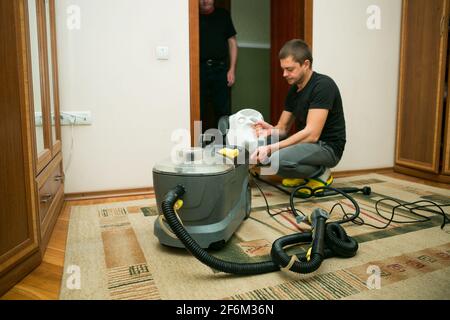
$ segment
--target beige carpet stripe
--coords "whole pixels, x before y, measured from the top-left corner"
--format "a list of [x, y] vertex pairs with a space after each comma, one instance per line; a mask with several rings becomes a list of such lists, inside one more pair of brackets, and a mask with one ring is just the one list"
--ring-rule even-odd
[[111, 299], [116, 300], [134, 300], [138, 299], [153, 300], [159, 300], [161, 299], [158, 292], [156, 286], [148, 284], [137, 284], [135, 285], [130, 285], [125, 288], [117, 289], [119, 290], [111, 290], [110, 293]]
[[[423, 275], [423, 274], [450, 267], [450, 243], [445, 245], [395, 257], [379, 261], [370, 262], [363, 265], [350, 268], [339, 271], [316, 276], [307, 279], [290, 282], [272, 287], [260, 289], [230, 297], [235, 300], [260, 299], [264, 300], [271, 299], [281, 300], [292, 299], [330, 300], [341, 299], [356, 294], [369, 289], [364, 284], [365, 279], [368, 279], [369, 275], [367, 272], [369, 266], [379, 266], [382, 272], [382, 285], [386, 286], [398, 282], [411, 278]], [[417, 262], [408, 264], [404, 262]]]
[[340, 270], [336, 272], [336, 273], [341, 280], [349, 284], [354, 288], [356, 288], [356, 290], [361, 291], [368, 290], [367, 285], [363, 282], [357, 277], [351, 273], [350, 273], [346, 270]]
[[447, 268], [450, 266], [450, 243], [442, 246], [427, 249], [379, 261], [375, 261], [359, 266], [347, 269], [347, 271], [351, 273], [363, 281], [368, 278], [367, 269], [370, 266], [378, 266], [381, 270], [383, 286], [389, 285], [411, 278], [420, 276], [435, 271]]
[[99, 212], [99, 217], [116, 217], [125, 216], [128, 214], [126, 209], [124, 208], [110, 208], [108, 209], [101, 209]]
[[160, 300], [159, 292], [154, 282], [153, 276], [150, 272], [148, 265], [135, 233], [128, 218], [127, 210], [123, 208], [100, 209], [99, 218], [105, 256], [105, 261], [107, 268], [108, 288], [110, 297], [114, 300], [134, 300], [138, 299], [153, 300]]

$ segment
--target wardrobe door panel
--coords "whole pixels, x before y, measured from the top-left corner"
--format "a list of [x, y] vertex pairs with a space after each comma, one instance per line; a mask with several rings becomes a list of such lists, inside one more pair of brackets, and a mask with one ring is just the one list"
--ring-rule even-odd
[[397, 133], [396, 164], [433, 173], [439, 174], [443, 116], [443, 98], [447, 49], [447, 32], [442, 32], [443, 25], [448, 9], [449, 0], [403, 0], [403, 20], [399, 98], [398, 129]]

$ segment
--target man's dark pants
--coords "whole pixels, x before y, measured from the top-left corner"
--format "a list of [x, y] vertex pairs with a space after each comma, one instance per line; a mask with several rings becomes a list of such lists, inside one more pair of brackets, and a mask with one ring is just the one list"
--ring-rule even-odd
[[[203, 132], [211, 128], [217, 128], [219, 119], [223, 116], [231, 114], [230, 97], [230, 88], [228, 87], [227, 74], [228, 71], [226, 62], [222, 61], [209, 61], [205, 62], [201, 62], [200, 82], [201, 84], [200, 90], [201, 102], [200, 100], [201, 108], [201, 119], [203, 122]], [[209, 123], [208, 118], [208, 114], [213, 111], [212, 123]], [[211, 105], [213, 110], [208, 110]]]

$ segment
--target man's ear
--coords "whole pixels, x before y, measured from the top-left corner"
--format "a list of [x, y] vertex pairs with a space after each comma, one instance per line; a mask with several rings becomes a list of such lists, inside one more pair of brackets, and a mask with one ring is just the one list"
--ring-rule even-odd
[[311, 61], [309, 60], [305, 60], [303, 64], [304, 66], [305, 64], [307, 68], [311, 69]]

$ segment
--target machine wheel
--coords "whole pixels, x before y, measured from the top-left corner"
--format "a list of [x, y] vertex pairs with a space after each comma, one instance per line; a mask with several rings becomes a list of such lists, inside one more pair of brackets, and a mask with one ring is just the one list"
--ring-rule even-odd
[[250, 217], [252, 204], [252, 192], [250, 184], [249, 183], [247, 187], [246, 202], [246, 214], [244, 220], [246, 220]]

